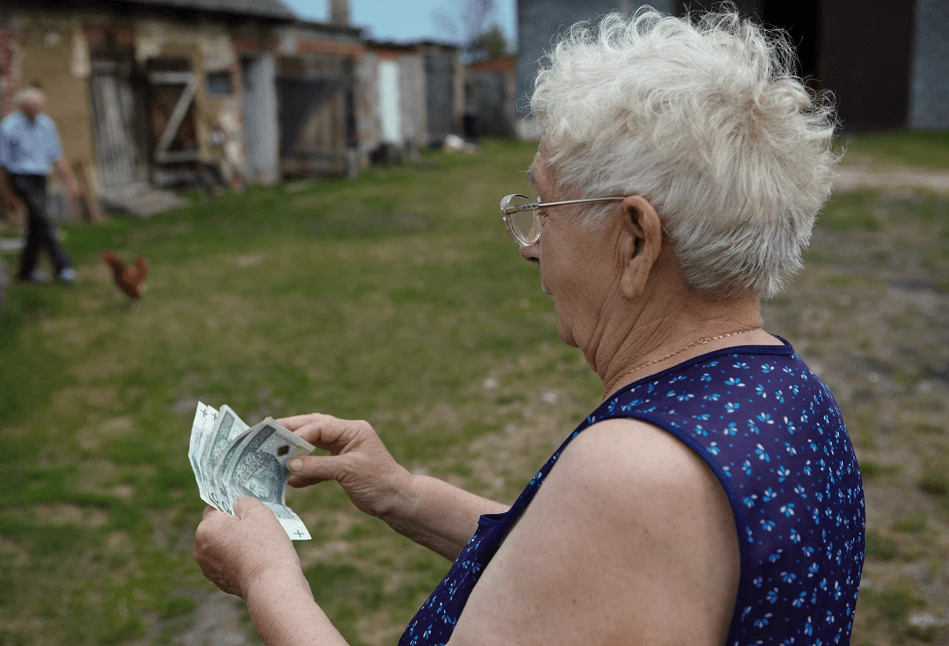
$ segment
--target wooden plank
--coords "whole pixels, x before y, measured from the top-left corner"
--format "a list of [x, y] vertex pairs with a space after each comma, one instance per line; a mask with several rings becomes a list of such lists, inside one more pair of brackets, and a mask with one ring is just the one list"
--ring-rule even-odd
[[191, 106], [196, 94], [196, 80], [193, 74], [188, 73], [189, 80], [185, 85], [184, 89], [170, 116], [165, 130], [162, 134], [156, 146], [155, 156], [159, 164], [163, 162], [162, 157], [170, 154], [169, 149]]
[[168, 151], [160, 152], [156, 152], [156, 161], [159, 163], [176, 163], [194, 161], [199, 160], [199, 151], [195, 150], [186, 150], [184, 151], [176, 151], [172, 152]]
[[99, 197], [93, 185], [86, 165], [82, 162], [76, 162], [73, 169], [82, 191], [82, 197], [88, 218], [92, 222], [97, 223], [101, 222], [105, 219], [101, 210], [99, 203]]
[[151, 72], [148, 76], [150, 82], [154, 84], [177, 84], [186, 85], [194, 81], [194, 72]]

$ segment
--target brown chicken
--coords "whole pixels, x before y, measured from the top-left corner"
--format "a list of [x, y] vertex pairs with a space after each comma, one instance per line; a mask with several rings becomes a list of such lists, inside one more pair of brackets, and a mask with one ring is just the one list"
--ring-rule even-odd
[[145, 290], [144, 282], [148, 273], [148, 266], [143, 256], [138, 256], [134, 264], [126, 265], [113, 251], [104, 251], [102, 258], [112, 271], [115, 284], [130, 300], [131, 305], [138, 301]]

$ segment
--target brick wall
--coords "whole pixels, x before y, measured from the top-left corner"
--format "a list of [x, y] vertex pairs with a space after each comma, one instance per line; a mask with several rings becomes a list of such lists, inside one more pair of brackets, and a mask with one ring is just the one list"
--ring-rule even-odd
[[916, 29], [910, 87], [909, 127], [915, 129], [949, 129], [949, 9], [945, 0], [917, 0], [916, 11]]
[[14, 110], [14, 97], [19, 88], [19, 72], [16, 58], [17, 54], [15, 45], [16, 41], [16, 32], [12, 25], [6, 24], [0, 18], [0, 117]]

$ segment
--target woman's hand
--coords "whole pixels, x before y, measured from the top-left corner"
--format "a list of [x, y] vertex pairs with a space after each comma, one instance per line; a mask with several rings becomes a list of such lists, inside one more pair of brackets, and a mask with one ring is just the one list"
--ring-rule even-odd
[[387, 450], [370, 424], [364, 421], [343, 420], [327, 415], [315, 413], [281, 419], [278, 422], [318, 448], [331, 452], [331, 456], [307, 456], [291, 460], [288, 466], [293, 474], [287, 483], [294, 487], [303, 487], [327, 480], [336, 480], [346, 492], [355, 506], [363, 512], [384, 519], [397, 507], [400, 499], [407, 496], [414, 480], [412, 474], [398, 464]]
[[223, 591], [246, 599], [252, 585], [263, 582], [271, 575], [303, 578], [298, 556], [290, 540], [272, 512], [256, 499], [245, 497], [235, 502], [233, 516], [209, 507], [205, 509], [202, 521], [197, 528], [193, 555], [205, 576]]

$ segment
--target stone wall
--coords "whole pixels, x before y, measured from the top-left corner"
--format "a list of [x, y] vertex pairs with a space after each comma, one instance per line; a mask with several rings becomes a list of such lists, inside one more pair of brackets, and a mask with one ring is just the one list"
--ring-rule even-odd
[[917, 0], [916, 11], [916, 28], [910, 90], [909, 127], [915, 129], [949, 129], [949, 8], [945, 0]]

